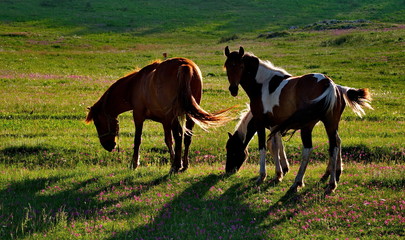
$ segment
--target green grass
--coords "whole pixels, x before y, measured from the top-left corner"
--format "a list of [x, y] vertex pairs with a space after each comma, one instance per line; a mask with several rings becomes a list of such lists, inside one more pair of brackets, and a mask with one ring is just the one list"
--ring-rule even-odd
[[[182, 239], [257, 239], [328, 238], [395, 239], [403, 237], [404, 212], [405, 114], [404, 94], [405, 80], [403, 48], [404, 42], [404, 10], [402, 1], [307, 1], [277, 3], [273, 1], [191, 2], [184, 4], [177, 1], [122, 1], [115, 3], [108, 1], [3, 1], [0, 5], [0, 239]], [[206, 132], [196, 127], [190, 155], [191, 168], [185, 173], [168, 177], [168, 156], [160, 124], [149, 121], [145, 124], [141, 149], [141, 166], [136, 172], [126, 169], [132, 154], [134, 131], [131, 113], [120, 115], [119, 151], [106, 152], [99, 143], [94, 125], [83, 124], [87, 110], [116, 79], [168, 53], [169, 57], [180, 56], [190, 58], [200, 66], [204, 77], [203, 108], [213, 112], [238, 104], [241, 111], [249, 100], [242, 90], [236, 99], [230, 96], [225, 72], [223, 50], [228, 44], [233, 51], [242, 46], [262, 59], [269, 60], [295, 75], [316, 72], [327, 73], [337, 84], [359, 88], [371, 88], [374, 111], [367, 110], [366, 116], [360, 119], [348, 109], [344, 112], [339, 131], [342, 140], [345, 168], [337, 193], [329, 197], [323, 197], [323, 184], [317, 183], [325, 168], [328, 147], [326, 135], [321, 125], [314, 129], [314, 151], [307, 175], [307, 186], [297, 194], [286, 194], [298, 169], [301, 147], [299, 132], [285, 143], [288, 157], [294, 168], [279, 185], [264, 184], [256, 187], [254, 180], [258, 174], [257, 138], [250, 143], [250, 160], [237, 175], [223, 176], [227, 131], [233, 131], [236, 120], [223, 127]], [[326, 19], [340, 19], [337, 24], [325, 24]], [[273, 165], [269, 163], [269, 176], [273, 174]]]
[[[348, 163], [336, 195], [324, 197], [322, 184], [317, 183], [326, 165], [310, 165], [307, 175], [307, 185], [299, 194], [286, 194], [286, 190], [292, 184], [293, 174], [287, 175], [284, 182], [274, 186], [268, 183], [257, 186], [252, 176], [256, 175], [257, 165], [246, 165], [239, 174], [232, 176], [224, 176], [221, 164], [200, 165], [183, 174], [169, 176], [165, 175], [169, 168], [152, 166], [134, 172], [124, 168], [83, 166], [73, 169], [53, 169], [38, 171], [7, 167], [3, 168], [0, 180], [3, 186], [0, 190], [2, 199], [1, 210], [2, 238], [17, 237], [31, 239], [200, 239], [258, 239], [327, 238], [396, 239], [405, 234], [402, 227], [404, 219], [403, 211], [405, 206], [403, 189], [405, 168], [399, 165], [373, 164], [367, 165], [355, 163]], [[296, 173], [298, 166], [294, 165], [291, 173]]]

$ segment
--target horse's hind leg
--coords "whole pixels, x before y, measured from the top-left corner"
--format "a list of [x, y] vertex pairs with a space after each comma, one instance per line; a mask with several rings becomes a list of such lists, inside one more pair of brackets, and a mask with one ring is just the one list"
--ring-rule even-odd
[[329, 140], [330, 147], [329, 148], [330, 160], [328, 166], [327, 171], [324, 175], [330, 174], [330, 180], [325, 192], [327, 194], [333, 193], [337, 186], [337, 182], [339, 181], [342, 170], [341, 149], [341, 140], [338, 134], [337, 129], [338, 128], [328, 129], [327, 127], [327, 132]]
[[[341, 152], [341, 141], [339, 136], [337, 136], [337, 142], [338, 152], [336, 164], [336, 181], [339, 182], [340, 178], [340, 176], [343, 170]], [[326, 181], [329, 177], [333, 167], [333, 158], [331, 157], [330, 156], [327, 168], [324, 174], [321, 178], [320, 181], [322, 182], [326, 182]], [[331, 150], [328, 151], [331, 152]]]
[[284, 170], [285, 163], [280, 162], [280, 160], [284, 157], [285, 153], [283, 153], [283, 148], [281, 140], [281, 135], [277, 132], [275, 135], [268, 139], [267, 144], [267, 146], [271, 153], [274, 161], [275, 167], [275, 176], [272, 180], [272, 182], [277, 183], [281, 182], [283, 178], [284, 174], [283, 170]]
[[167, 146], [169, 151], [170, 157], [171, 166], [170, 173], [177, 172], [173, 167], [174, 165], [175, 154], [173, 148], [173, 138], [171, 129], [171, 125], [166, 123], [163, 123], [163, 124], [165, 139], [166, 146]]
[[184, 138], [184, 143], [185, 147], [183, 157], [183, 167], [181, 170], [181, 171], [185, 171], [188, 169], [189, 165], [189, 156], [188, 158], [189, 153], [189, 149], [191, 144], [192, 138], [192, 130], [194, 126], [194, 122], [188, 117], [187, 116], [186, 126], [188, 133], [185, 133]]
[[306, 169], [310, 159], [310, 153], [311, 155], [313, 149], [312, 146], [312, 132], [313, 126], [310, 127], [301, 129], [301, 137], [303, 144], [304, 147], [302, 153], [302, 161], [298, 172], [293, 185], [291, 186], [290, 191], [295, 192], [299, 189], [297, 188], [303, 187], [305, 186], [304, 181], [304, 177]]
[[182, 145], [184, 133], [182, 127], [178, 121], [174, 121], [172, 125], [172, 131], [175, 143], [174, 156], [174, 160], [172, 164], [172, 168], [173, 172], [179, 172], [182, 167], [182, 157], [181, 159], [182, 151]]
[[285, 149], [283, 144], [281, 134], [278, 140], [280, 148], [279, 149], [279, 153], [282, 170], [283, 170], [283, 174], [284, 176], [288, 173], [289, 169], [289, 163], [286, 154]]

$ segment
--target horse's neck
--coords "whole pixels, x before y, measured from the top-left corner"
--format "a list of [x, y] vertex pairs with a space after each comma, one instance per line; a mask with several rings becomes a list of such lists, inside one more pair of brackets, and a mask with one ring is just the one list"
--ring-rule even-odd
[[114, 87], [109, 89], [107, 93], [103, 96], [104, 111], [105, 111], [113, 117], [117, 117], [120, 114], [124, 112], [128, 111], [132, 109], [132, 105], [129, 103], [128, 98], [128, 92], [130, 83], [129, 79], [121, 79], [116, 82]]
[[292, 76], [288, 72], [281, 68], [275, 67], [271, 62], [259, 60], [259, 63], [256, 74], [253, 79], [245, 80], [240, 83], [242, 87], [245, 91], [251, 100], [255, 100], [257, 97], [261, 98], [263, 84], [265, 84], [271, 88], [277, 88], [281, 81]]
[[244, 114], [244, 115], [237, 126], [235, 133], [237, 133], [240, 139], [241, 139], [245, 146], [247, 146], [250, 141], [253, 137], [256, 132], [256, 130], [253, 119], [253, 115], [252, 115], [251, 110]]

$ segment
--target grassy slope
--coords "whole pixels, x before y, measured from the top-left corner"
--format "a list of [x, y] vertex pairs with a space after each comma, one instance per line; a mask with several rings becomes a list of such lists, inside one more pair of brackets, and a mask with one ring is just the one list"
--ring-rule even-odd
[[[198, 234], [183, 226], [199, 225], [201, 238], [234, 236], [257, 238], [251, 231], [265, 238], [326, 236], [347, 237], [403, 236], [403, 193], [397, 190], [403, 188], [404, 138], [404, 70], [403, 43], [404, 29], [395, 24], [405, 22], [401, 1], [346, 1], [337, 3], [333, 1], [286, 1], [276, 4], [268, 1], [234, 2], [190, 2], [186, 5], [177, 2], [145, 1], [112, 3], [108, 1], [43, 1], [1, 1], [0, 6], [0, 126], [0, 159], [1, 163], [0, 194], [0, 211], [1, 237], [20, 236], [39, 239], [46, 235], [50, 238], [122, 238], [147, 235], [150, 229], [157, 229], [154, 235], [174, 233], [173, 238], [184, 233], [169, 226], [177, 226], [193, 236]], [[93, 126], [82, 124], [86, 107], [91, 105], [115, 79], [158, 58], [166, 51], [171, 56], [183, 56], [193, 59], [201, 67], [205, 80], [203, 107], [212, 111], [238, 104], [242, 108], [247, 99], [243, 93], [237, 98], [230, 97], [222, 67], [224, 59], [222, 51], [226, 44], [235, 49], [240, 45], [264, 59], [268, 59], [297, 75], [310, 72], [325, 72], [340, 84], [355, 87], [370, 87], [373, 94], [375, 111], [367, 111], [367, 116], [361, 120], [346, 109], [340, 129], [344, 150], [344, 161], [348, 164], [336, 196], [324, 200], [321, 187], [315, 183], [326, 166], [312, 163], [308, 170], [308, 188], [296, 196], [284, 195], [292, 181], [298, 165], [280, 186], [256, 187], [251, 179], [256, 176], [256, 140], [251, 143], [251, 160], [255, 165], [247, 165], [241, 173], [228, 179], [222, 177], [226, 131], [233, 131], [234, 122], [206, 134], [197, 128], [192, 147], [192, 169], [186, 174], [166, 179], [167, 166], [158, 166], [167, 158], [161, 126], [149, 121], [145, 127], [142, 149], [142, 169], [133, 173], [124, 169], [132, 153], [133, 126], [130, 114], [121, 116], [120, 152], [108, 153], [101, 149]], [[320, 31], [291, 31], [289, 36], [271, 39], [256, 38], [259, 33], [282, 30], [330, 18], [345, 19], [363, 19], [389, 23], [367, 25], [364, 29]], [[314, 131], [315, 160], [324, 163], [327, 146], [322, 126]], [[299, 134], [286, 143], [289, 157], [295, 163], [299, 158]], [[219, 43], [220, 38], [239, 35], [236, 41]], [[386, 162], [372, 165], [355, 164], [352, 160], [363, 162]], [[187, 209], [191, 211], [190, 217], [182, 220]], [[144, 185], [147, 189], [139, 190], [138, 185]], [[146, 202], [137, 202], [135, 195]], [[211, 208], [221, 209], [217, 211], [202, 210]], [[169, 184], [179, 186], [172, 189]], [[359, 212], [366, 213], [357, 218]]]
[[224, 34], [252, 32], [283, 29], [293, 26], [309, 24], [320, 20], [329, 19], [351, 20], [356, 19], [365, 19], [375, 21], [398, 23], [404, 23], [402, 0], [374, 1], [341, 1], [329, 0], [320, 2], [315, 0], [297, 1], [209, 1], [203, 2], [195, 0], [186, 2], [180, 1], [128, 1], [112, 2], [107, 0], [93, 1], [66, 0], [57, 2], [46, 0], [29, 0], [16, 2], [12, 1], [3, 1], [0, 11], [0, 20], [13, 24], [20, 23], [35, 26], [58, 28], [62, 27], [66, 32], [81, 33], [113, 31], [111, 32], [131, 32], [138, 36], [147, 37], [151, 34], [158, 33], [168, 34], [174, 31], [177, 34], [183, 32], [195, 34], [206, 37]]

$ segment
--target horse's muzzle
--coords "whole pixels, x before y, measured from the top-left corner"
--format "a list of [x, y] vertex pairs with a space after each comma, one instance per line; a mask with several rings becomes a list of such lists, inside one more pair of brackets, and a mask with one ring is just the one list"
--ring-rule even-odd
[[234, 96], [234, 97], [238, 95], [238, 86], [231, 86], [230, 85], [229, 90], [232, 96]]
[[110, 142], [110, 141], [108, 142], [103, 142], [101, 143], [104, 149], [110, 152], [114, 149], [116, 144], [115, 142]]

